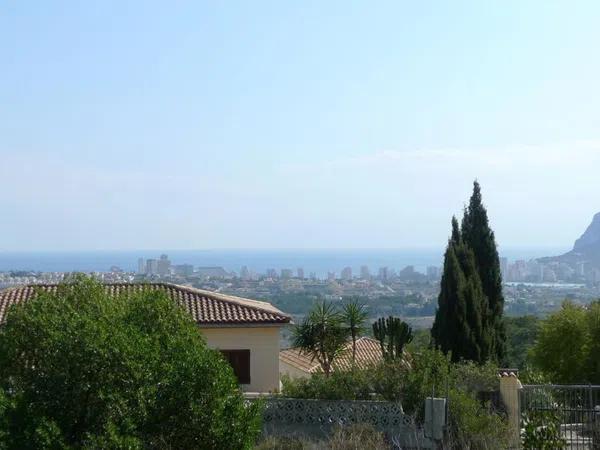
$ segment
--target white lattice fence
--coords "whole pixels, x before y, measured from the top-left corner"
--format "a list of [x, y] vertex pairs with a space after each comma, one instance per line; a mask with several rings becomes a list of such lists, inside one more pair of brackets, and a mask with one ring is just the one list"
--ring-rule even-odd
[[412, 418], [404, 414], [400, 403], [373, 401], [339, 401], [296, 399], [272, 398], [266, 400], [263, 421], [263, 432], [267, 435], [308, 435], [314, 437], [323, 437], [330, 433], [334, 427], [367, 423], [390, 437], [403, 443], [404, 447], [429, 448], [429, 442], [423, 435], [422, 429], [416, 426]]

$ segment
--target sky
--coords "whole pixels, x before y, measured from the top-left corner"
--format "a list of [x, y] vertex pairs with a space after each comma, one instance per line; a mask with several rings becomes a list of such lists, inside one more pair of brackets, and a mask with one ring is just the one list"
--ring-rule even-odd
[[479, 182], [500, 247], [570, 247], [600, 209], [600, 54], [599, 1], [302, 1], [230, 1], [3, 2], [0, 8], [0, 251], [244, 248], [389, 248], [442, 247], [448, 238], [452, 214], [460, 215], [476, 178]]

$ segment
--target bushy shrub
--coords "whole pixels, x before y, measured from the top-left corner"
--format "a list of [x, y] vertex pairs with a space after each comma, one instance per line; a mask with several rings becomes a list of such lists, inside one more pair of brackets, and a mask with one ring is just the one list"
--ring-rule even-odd
[[450, 369], [450, 374], [452, 378], [452, 385], [458, 389], [471, 393], [486, 392], [494, 391], [499, 389], [499, 383], [497, 374], [498, 370], [496, 365], [489, 362], [482, 365], [478, 365], [473, 362], [470, 361], [452, 365]]
[[559, 417], [553, 411], [535, 411], [525, 415], [524, 420], [524, 428], [522, 434], [522, 446], [524, 450], [560, 450], [566, 448], [566, 441], [562, 436]]
[[383, 362], [369, 371], [369, 377], [372, 389], [378, 399], [397, 402], [403, 402], [406, 388], [407, 380], [410, 375], [410, 367], [405, 360], [394, 359], [396, 360], [388, 360]]
[[409, 372], [405, 363], [399, 360], [391, 360], [365, 370], [338, 371], [334, 372], [328, 377], [320, 373], [314, 374], [308, 378], [298, 378], [292, 379], [286, 376], [282, 377], [282, 396], [290, 398], [320, 399], [329, 400], [378, 400], [401, 401], [404, 390], [405, 380]]
[[448, 393], [449, 417], [449, 448], [466, 449], [490, 449], [501, 448], [507, 441], [508, 431], [505, 417], [491, 408], [489, 403], [478, 400], [478, 393], [495, 391], [500, 387], [495, 366], [491, 364], [479, 365], [469, 362], [451, 363], [449, 358], [440, 351], [428, 349], [412, 357], [409, 365], [400, 361], [388, 361], [366, 371], [335, 372], [328, 378], [322, 375], [314, 375], [310, 378], [293, 380], [283, 379], [283, 395], [288, 397], [336, 400], [350, 400], [375, 399], [401, 402], [403, 409], [406, 414], [414, 417], [417, 423], [424, 423], [425, 399], [430, 396], [445, 397]]
[[461, 449], [486, 450], [507, 448], [508, 440], [508, 427], [505, 419], [500, 415], [490, 410], [489, 406], [483, 405], [476, 399], [474, 394], [460, 389], [452, 388], [449, 393], [449, 413], [448, 442], [452, 448]]
[[536, 366], [548, 375], [556, 383], [600, 383], [600, 359], [598, 355], [600, 351], [600, 301], [593, 302], [586, 306], [577, 305], [569, 301], [565, 301], [560, 309], [541, 322], [538, 336], [531, 352], [532, 359]]
[[37, 297], [10, 310], [0, 335], [0, 448], [109, 448], [150, 449], [157, 448], [236, 449], [251, 448], [260, 430], [260, 404], [246, 405], [231, 369], [218, 352], [207, 348], [197, 327], [186, 313], [162, 293], [146, 291], [134, 296], [111, 297], [102, 286], [88, 278], [78, 278], [72, 283], [60, 286], [57, 293], [40, 293]]
[[421, 423], [424, 418], [424, 403], [425, 399], [433, 394], [437, 396], [444, 396], [447, 384], [449, 380], [451, 363], [448, 357], [441, 352], [436, 350], [427, 349], [412, 358], [412, 365], [411, 370], [406, 371], [406, 377], [402, 394], [402, 403], [405, 413], [412, 415]]
[[547, 373], [543, 372], [535, 367], [528, 365], [526, 365], [524, 369], [519, 372], [519, 379], [522, 384], [537, 385], [546, 384], [551, 383], [551, 379]]
[[363, 400], [372, 399], [372, 387], [371, 378], [368, 371], [354, 370], [352, 371], [336, 371], [327, 376], [321, 373], [317, 373], [308, 378], [300, 378], [292, 379], [286, 376], [282, 377], [282, 395], [289, 398], [321, 399], [328, 400]]

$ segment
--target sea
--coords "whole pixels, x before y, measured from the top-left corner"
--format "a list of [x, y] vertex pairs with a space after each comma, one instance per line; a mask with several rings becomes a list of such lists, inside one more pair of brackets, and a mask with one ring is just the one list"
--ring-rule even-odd
[[[359, 275], [361, 266], [368, 266], [372, 274], [376, 274], [379, 268], [384, 267], [398, 271], [411, 264], [419, 272], [425, 273], [428, 266], [442, 266], [444, 248], [406, 248], [402, 249], [342, 249], [237, 250], [227, 249], [185, 250], [153, 250], [50, 252], [0, 252], [0, 272], [17, 270], [47, 272], [105, 272], [116, 266], [126, 271], [137, 271], [138, 259], [159, 258], [161, 254], [167, 254], [173, 264], [191, 264], [196, 267], [219, 266], [230, 272], [239, 272], [243, 266], [256, 273], [264, 273], [269, 269], [303, 269], [306, 277], [313, 272], [319, 277], [326, 277], [328, 272], [340, 273], [343, 268], [351, 267], [354, 275]], [[506, 257], [511, 261], [522, 259], [527, 260], [540, 257], [557, 255], [566, 252], [566, 248], [540, 247], [536, 248], [508, 248], [500, 250], [500, 256]]]

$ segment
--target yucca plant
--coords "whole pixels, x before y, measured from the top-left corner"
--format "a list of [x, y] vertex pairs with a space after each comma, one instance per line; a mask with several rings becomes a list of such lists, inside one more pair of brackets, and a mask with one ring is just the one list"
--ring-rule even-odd
[[293, 336], [293, 345], [299, 348], [300, 352], [311, 356], [311, 360], [317, 360], [326, 376], [330, 375], [335, 359], [342, 353], [348, 337], [348, 330], [344, 327], [343, 316], [334, 307], [331, 303], [323, 302], [316, 305], [304, 320], [294, 329]]
[[359, 303], [357, 299], [353, 299], [353, 300], [344, 305], [342, 313], [344, 322], [352, 341], [352, 364], [354, 368], [356, 360], [356, 342], [358, 338], [366, 329], [365, 325], [368, 318], [368, 314], [364, 304]]

